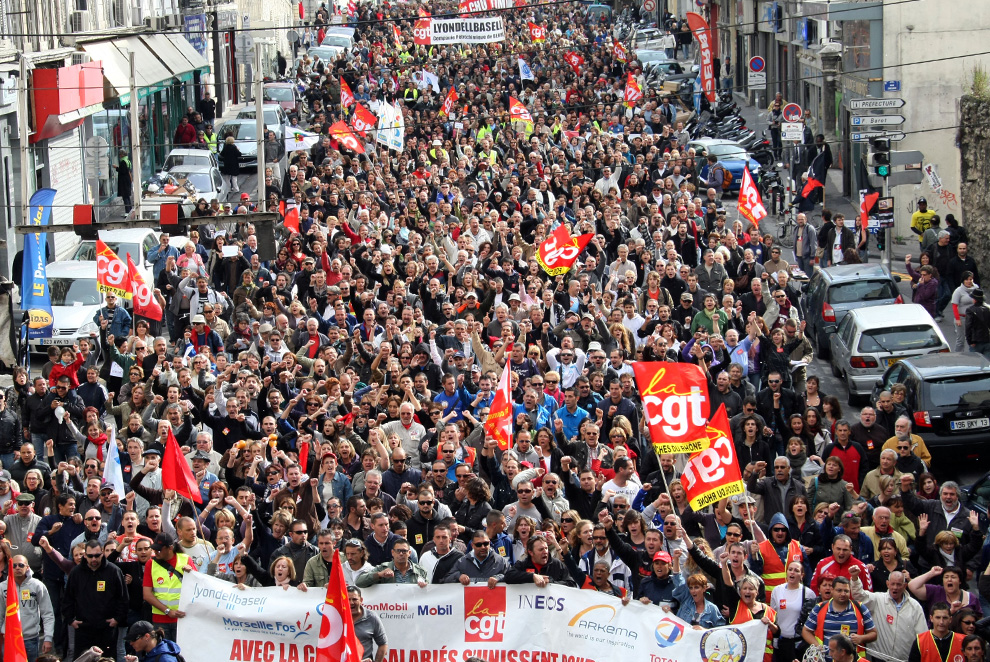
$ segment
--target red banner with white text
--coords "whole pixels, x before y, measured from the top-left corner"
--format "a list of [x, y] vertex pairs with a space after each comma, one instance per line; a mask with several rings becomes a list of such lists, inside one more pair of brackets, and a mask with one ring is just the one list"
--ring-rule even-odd
[[710, 413], [710, 402], [708, 390], [708, 381], [703, 371], [697, 365], [684, 363], [650, 362], [632, 362], [636, 382], [644, 408], [644, 414], [650, 430], [653, 447], [656, 453], [692, 453], [706, 449], [709, 443], [706, 426]]
[[547, 274], [553, 276], [565, 274], [569, 271], [580, 254], [594, 235], [590, 233], [576, 237], [571, 237], [567, 227], [561, 224], [539, 246], [536, 255], [537, 261]]
[[97, 253], [97, 287], [98, 291], [114, 295], [123, 299], [132, 299], [132, 294], [130, 288], [127, 266], [101, 239], [97, 239], [96, 245]]
[[707, 427], [709, 447], [692, 455], [687, 464], [681, 478], [690, 505], [696, 512], [705, 507], [732, 496], [744, 493], [745, 489], [736, 456], [729, 422], [723, 403]]
[[702, 88], [709, 102], [713, 104], [716, 100], [715, 77], [713, 55], [712, 33], [706, 20], [699, 14], [689, 11], [686, 15], [689, 27], [693, 33], [699, 45], [700, 73]]

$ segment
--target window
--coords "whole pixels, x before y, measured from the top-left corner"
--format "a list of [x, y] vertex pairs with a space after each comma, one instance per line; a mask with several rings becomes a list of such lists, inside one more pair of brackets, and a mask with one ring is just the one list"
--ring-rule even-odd
[[101, 303], [101, 296], [97, 289], [97, 279], [48, 278], [51, 294], [51, 302], [53, 306], [94, 305]]
[[937, 348], [942, 346], [942, 341], [934, 327], [929, 324], [920, 324], [894, 328], [874, 329], [864, 330], [858, 344], [858, 351], [866, 353], [886, 352], [890, 353]]
[[899, 382], [905, 372], [904, 366], [897, 364], [887, 374], [886, 378], [884, 380], [884, 390], [889, 390], [894, 384]]
[[894, 300], [898, 295], [895, 285], [892, 280], [865, 280], [834, 284], [828, 289], [828, 303], [835, 304], [851, 303], [863, 301], [878, 301], [888, 299]]
[[985, 407], [990, 406], [990, 375], [982, 374], [963, 375], [928, 380], [928, 394], [931, 406], [950, 406], [961, 405], [969, 407]]

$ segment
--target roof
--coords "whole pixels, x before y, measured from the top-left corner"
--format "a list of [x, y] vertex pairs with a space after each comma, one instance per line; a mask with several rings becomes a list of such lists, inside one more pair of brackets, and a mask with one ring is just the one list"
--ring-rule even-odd
[[832, 282], [840, 282], [858, 280], [865, 278], [879, 278], [892, 279], [890, 272], [884, 267], [878, 264], [853, 264], [829, 267], [823, 270], [823, 275], [827, 277]]
[[46, 267], [46, 276], [50, 278], [54, 277], [63, 278], [86, 279], [91, 279], [95, 280], [97, 276], [97, 263], [94, 261], [81, 261], [67, 260], [50, 263]]
[[[276, 88], [295, 89], [295, 85], [290, 82], [269, 82], [264, 85], [265, 88]], [[262, 104], [265, 105], [271, 105], [269, 104]]]
[[901, 362], [911, 366], [924, 378], [934, 378], [946, 376], [957, 376], [982, 371], [990, 371], [990, 361], [981, 354], [972, 352], [953, 352], [947, 353], [931, 354], [905, 359]]
[[935, 323], [925, 308], [919, 304], [908, 303], [906, 304], [889, 304], [859, 308], [849, 311], [849, 315], [854, 315], [861, 325], [871, 328], [876, 328], [895, 324], [914, 323], [923, 323], [927, 322], [935, 327]]

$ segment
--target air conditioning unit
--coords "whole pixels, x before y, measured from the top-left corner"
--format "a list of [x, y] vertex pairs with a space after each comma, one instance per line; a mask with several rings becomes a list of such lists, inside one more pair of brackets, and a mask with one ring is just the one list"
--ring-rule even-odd
[[90, 31], [91, 19], [87, 11], [72, 11], [69, 17], [69, 22], [70, 32], [77, 33]]

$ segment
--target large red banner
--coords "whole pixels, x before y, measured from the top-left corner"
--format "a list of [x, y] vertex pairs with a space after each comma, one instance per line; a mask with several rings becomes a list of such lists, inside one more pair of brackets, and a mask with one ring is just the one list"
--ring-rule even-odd
[[706, 426], [710, 413], [710, 403], [708, 391], [708, 381], [703, 371], [695, 364], [637, 361], [632, 363], [655, 453], [692, 453], [708, 448], [709, 442]]
[[[496, 440], [500, 450], [504, 451], [512, 448], [513, 405], [510, 382], [511, 364], [507, 361], [500, 378], [499, 383], [490, 407], [489, 414], [484, 424], [485, 435]], [[508, 356], [511, 351], [511, 342], [504, 355]]]
[[550, 234], [538, 248], [536, 255], [536, 259], [545, 272], [552, 276], [561, 275], [568, 272], [577, 258], [594, 235], [590, 233], [576, 237], [571, 237], [567, 228], [562, 223]]
[[126, 264], [101, 240], [97, 239], [96, 245], [97, 253], [97, 289], [102, 292], [113, 294], [120, 298], [131, 299], [132, 297]]
[[745, 489], [737, 461], [728, 418], [723, 403], [707, 427], [709, 447], [692, 455], [687, 464], [681, 478], [689, 503], [695, 511], [731, 496], [744, 493]]
[[699, 14], [689, 11], [686, 15], [689, 26], [698, 42], [701, 67], [700, 72], [702, 87], [709, 102], [713, 104], [716, 100], [715, 79], [712, 45], [712, 33], [706, 20]]

